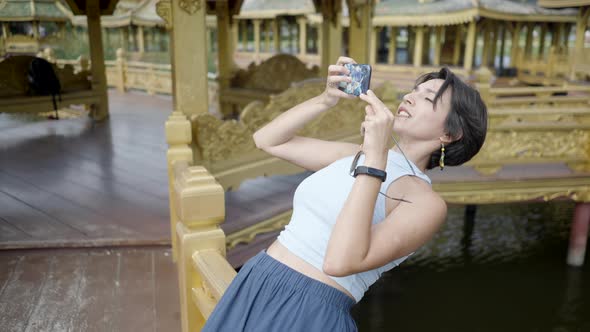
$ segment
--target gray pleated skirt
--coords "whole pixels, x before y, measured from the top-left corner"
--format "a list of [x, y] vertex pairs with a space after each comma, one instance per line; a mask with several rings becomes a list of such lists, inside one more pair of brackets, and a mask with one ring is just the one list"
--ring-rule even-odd
[[270, 256], [263, 250], [246, 262], [233, 280], [208, 319], [202, 331], [229, 331], [233, 332], [244, 331], [303, 331], [308, 332], [323, 331], [357, 331], [356, 324], [349, 311], [356, 302], [338, 289], [302, 274]]

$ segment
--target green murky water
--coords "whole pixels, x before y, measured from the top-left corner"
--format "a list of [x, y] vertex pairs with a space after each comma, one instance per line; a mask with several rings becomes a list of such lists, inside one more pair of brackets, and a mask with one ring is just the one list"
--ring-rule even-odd
[[586, 265], [581, 268], [569, 268], [565, 262], [574, 203], [568, 202], [490, 205], [478, 207], [470, 238], [465, 237], [464, 207], [450, 207], [447, 223], [429, 244], [417, 252], [400, 266], [385, 274], [365, 295], [362, 301], [353, 308], [353, 314], [360, 331], [516, 331], [590, 331], [590, 259], [587, 254]]

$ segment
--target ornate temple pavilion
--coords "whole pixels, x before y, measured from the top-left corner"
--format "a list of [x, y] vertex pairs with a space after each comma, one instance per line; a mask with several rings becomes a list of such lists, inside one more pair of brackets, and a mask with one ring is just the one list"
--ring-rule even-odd
[[41, 45], [46, 42], [51, 42], [51, 38], [56, 36], [63, 35], [63, 31], [66, 24], [70, 19], [70, 12], [66, 5], [59, 0], [0, 0], [0, 20], [2, 37], [0, 40], [0, 55], [8, 52], [13, 53], [36, 53], [41, 49]]

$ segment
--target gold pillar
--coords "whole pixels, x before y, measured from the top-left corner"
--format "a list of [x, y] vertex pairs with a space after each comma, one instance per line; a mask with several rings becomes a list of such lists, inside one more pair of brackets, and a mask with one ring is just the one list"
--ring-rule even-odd
[[240, 23], [241, 35], [241, 39], [242, 49], [241, 49], [243, 52], [248, 51], [248, 28], [247, 21], [245, 20], [241, 20]]
[[585, 38], [585, 31], [587, 26], [588, 18], [590, 15], [590, 7], [580, 7], [579, 10], [576, 23], [576, 28], [575, 47], [573, 59], [574, 59], [570, 76], [571, 80], [575, 79], [575, 65], [580, 63], [584, 60], [583, 57], [583, 53]]
[[546, 23], [541, 24], [540, 40], [538, 53], [538, 57], [539, 59], [543, 58], [545, 45], [545, 41], [546, 37], [547, 27]]
[[481, 65], [485, 67], [487, 67], [489, 62], [489, 49], [491, 44], [490, 37], [490, 29], [489, 24], [485, 24], [483, 28], [483, 45], [482, 54]]
[[299, 54], [300, 56], [304, 56], [306, 55], [307, 47], [307, 19], [305, 16], [297, 17], [297, 21], [299, 26], [299, 31], [298, 35], [299, 39]]
[[397, 28], [392, 26], [391, 28], [390, 26], [390, 38], [389, 42], [388, 59], [388, 64], [392, 65], [395, 64], [396, 54], [396, 50], [397, 44], [396, 46], [397, 38]]
[[416, 67], [420, 67], [422, 64], [422, 59], [423, 55], [422, 55], [424, 43], [424, 26], [420, 26], [415, 28], [416, 37], [414, 47], [413, 65]]
[[138, 26], [137, 33], [138, 46], [138, 50], [140, 53], [144, 53], [145, 49], [144, 34], [143, 26]]
[[238, 20], [234, 20], [232, 25], [231, 26], [232, 40], [233, 38], [232, 47], [232, 51], [234, 51], [238, 49], [239, 41], [239, 35], [238, 30], [239, 26], [239, 22]]
[[457, 25], [455, 31], [455, 36], [453, 54], [453, 59], [452, 61], [453, 65], [457, 66], [459, 64], [460, 54], [461, 41], [462, 39], [463, 25]]
[[[369, 62], [372, 66], [373, 65], [378, 62], [377, 61], [376, 55], [378, 46], [377, 43], [377, 37], [381, 31], [382, 27], [374, 27], [372, 33], [371, 32], [370, 37], [369, 46], [370, 44], [369, 53]], [[356, 45], [360, 44], [359, 42], [355, 43], [354, 43], [352, 38], [348, 41], [352, 44], [349, 44], [350, 53], [352, 54], [353, 50], [357, 49]], [[359, 61], [355, 59], [357, 62], [362, 63], [364, 62]], [[356, 47], [352, 47], [353, 44]]]
[[322, 6], [330, 6], [330, 17], [326, 16], [327, 9], [322, 11], [324, 14], [322, 23], [321, 60], [321, 75], [325, 77], [327, 74], [328, 65], [336, 63], [337, 59], [342, 55], [342, 27], [341, 20], [342, 10], [340, 5], [335, 2], [325, 2], [322, 2]]
[[100, 11], [99, 0], [87, 0], [86, 5], [86, 10], [88, 37], [90, 52], [92, 83], [92, 88], [98, 92], [100, 100], [98, 104], [90, 115], [97, 120], [101, 120], [107, 118], [109, 114], [108, 107], [108, 103], [107, 86], [102, 39], [102, 33], [100, 19]]
[[254, 30], [254, 45], [255, 61], [258, 62], [260, 61], [260, 30], [261, 20], [259, 19], [255, 19], [253, 20]]
[[377, 47], [375, 34], [379, 32], [380, 28], [372, 29], [371, 19], [372, 7], [373, 1], [364, 1], [359, 3], [355, 9], [350, 12], [349, 17], [350, 18], [348, 39], [349, 51], [349, 56], [359, 63], [368, 63], [375, 64], [376, 60], [375, 56]]
[[464, 55], [464, 69], [468, 71], [472, 69], [473, 64], [473, 60], [475, 48], [476, 34], [476, 24], [475, 20], [470, 21], [468, 26], [466, 43]]
[[[173, 59], [175, 87], [173, 98], [176, 104], [175, 110], [189, 116], [208, 112], [208, 95], [207, 62], [206, 27], [205, 12], [207, 8], [203, 5], [187, 10], [181, 0], [172, 0], [172, 30], [173, 48], [179, 48], [172, 51]], [[200, 157], [196, 152], [195, 158], [199, 161]]]
[[511, 65], [512, 67], [516, 67], [518, 63], [517, 58], [519, 55], [520, 33], [520, 32], [522, 28], [522, 22], [518, 22], [514, 25], [514, 29], [512, 30], [511, 43], [511, 56], [510, 54], [511, 61]]
[[272, 22], [273, 32], [274, 52], [276, 53], [280, 53], [281, 51], [280, 45], [281, 43], [280, 30], [280, 26], [278, 18], [275, 18]]
[[489, 51], [490, 51], [490, 55], [489, 59], [491, 62], [491, 66], [495, 68], [495, 61], [497, 50], [497, 46], [499, 30], [499, 25], [493, 25], [491, 31], [490, 29], [491, 35], [491, 43]]
[[557, 26], [555, 28], [555, 25], [553, 30], [552, 37], [552, 46], [557, 46], [560, 44], [562, 35], [563, 33], [563, 23], [556, 23]]
[[2, 22], [2, 31], [3, 37], [5, 40], [8, 36], [9, 29], [8, 28], [8, 23], [6, 22]]
[[270, 53], [270, 38], [271, 28], [270, 21], [268, 20], [266, 20], [264, 24], [265, 36], [265, 52]]
[[127, 26], [119, 28], [121, 41], [121, 48], [126, 52], [128, 52], [129, 31]]
[[435, 45], [434, 54], [433, 65], [438, 66], [440, 65], [441, 50], [441, 46], [442, 38], [444, 31], [444, 26], [436, 26], [435, 29]]
[[528, 25], [527, 23], [527, 32], [525, 42], [525, 48], [524, 52], [525, 56], [525, 60], [529, 58], [532, 52], [532, 44], [534, 24], [533, 23], [529, 23]]
[[230, 21], [231, 16], [229, 7], [227, 2], [220, 2], [216, 4], [217, 28], [217, 40], [218, 50], [217, 54], [218, 58], [218, 73], [219, 91], [229, 87], [229, 83], [234, 65], [233, 60], [233, 56], [232, 37], [229, 35], [232, 28]]

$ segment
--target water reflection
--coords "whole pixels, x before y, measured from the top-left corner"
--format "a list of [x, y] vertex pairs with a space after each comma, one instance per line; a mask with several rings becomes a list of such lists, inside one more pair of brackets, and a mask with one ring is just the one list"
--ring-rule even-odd
[[[579, 269], [569, 267], [565, 264], [570, 226], [574, 204], [570, 202], [547, 203], [478, 206], [476, 211], [459, 207], [450, 207], [447, 223], [430, 243], [412, 256], [398, 268], [387, 273], [369, 290], [362, 302], [352, 310], [360, 331], [586, 331], [590, 331], [590, 290], [584, 287], [584, 279], [590, 278], [590, 263]], [[463, 220], [470, 215], [475, 217], [472, 224]]]

